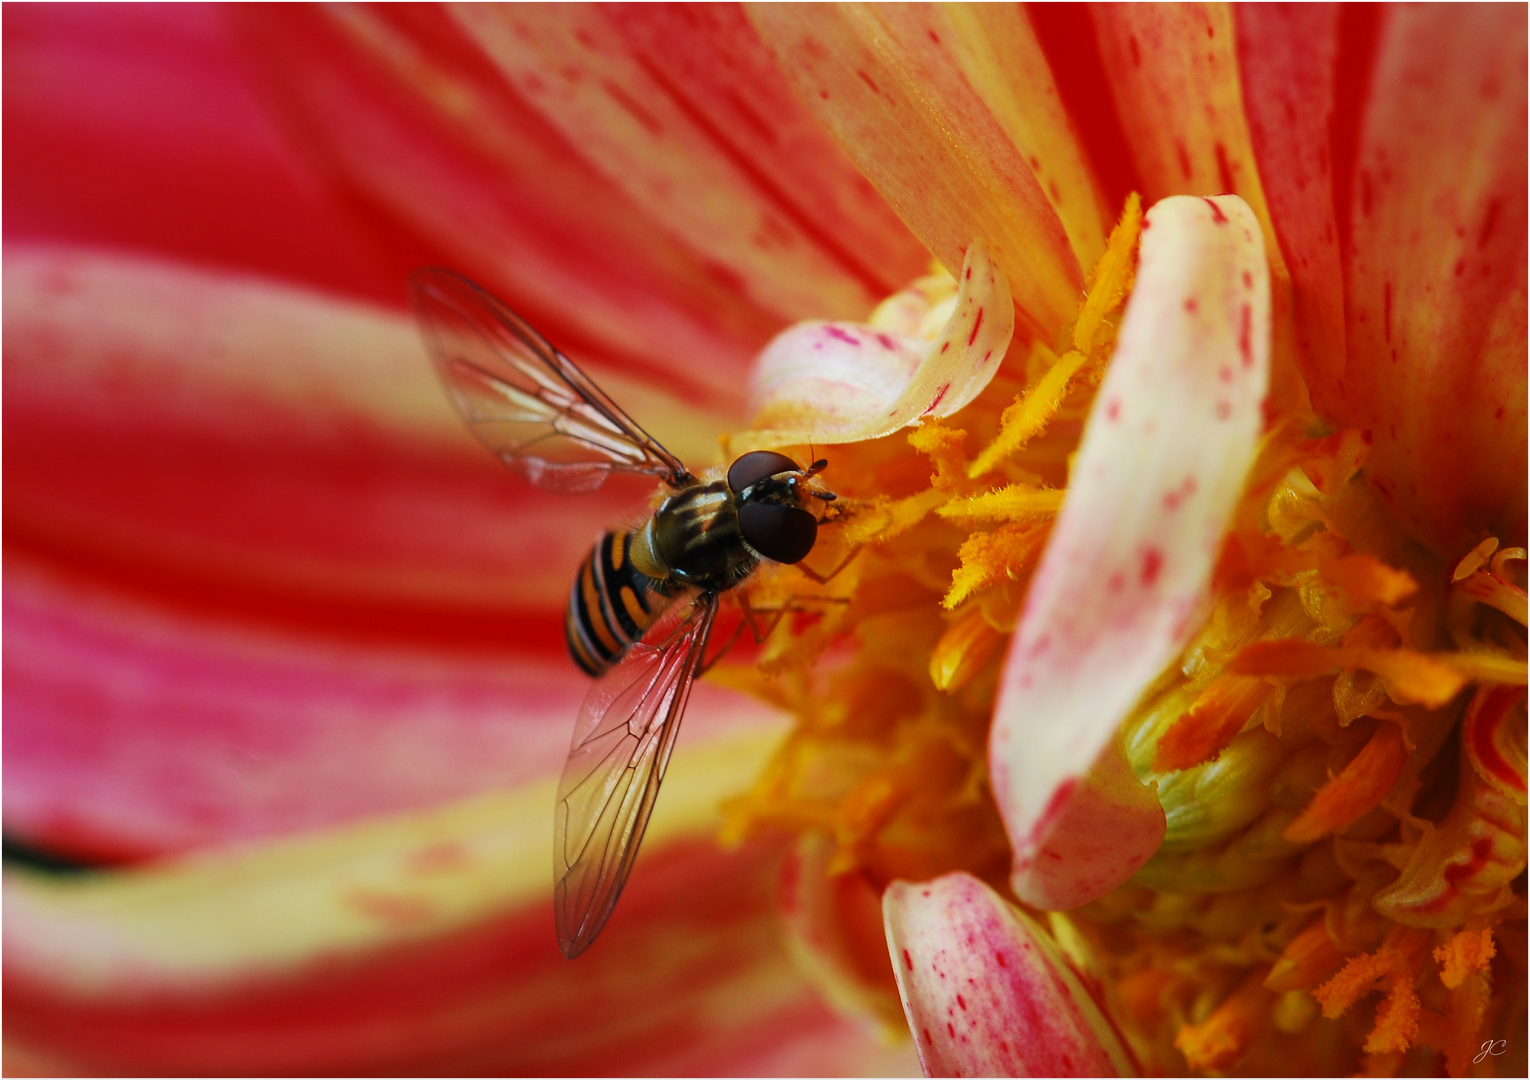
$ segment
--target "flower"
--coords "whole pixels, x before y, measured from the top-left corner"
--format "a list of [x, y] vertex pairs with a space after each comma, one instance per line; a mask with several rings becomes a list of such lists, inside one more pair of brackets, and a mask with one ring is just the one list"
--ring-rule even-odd
[[[822, 592], [782, 570], [768, 586], [778, 596], [819, 596], [825, 610], [766, 655], [788, 688], [758, 687], [803, 717], [735, 827], [791, 823], [834, 839], [810, 864], [881, 890], [893, 968], [924, 1065], [931, 1073], [1104, 1068], [1096, 1056], [1059, 1066], [1029, 1016], [1120, 1064], [1116, 1031], [1149, 1071], [1467, 1069], [1478, 1043], [1507, 1032], [1524, 955], [1516, 878], [1525, 869], [1524, 662], [1524, 216], [1523, 125], [1524, 20], [1515, 14], [1399, 8], [1382, 15], [1158, 7], [1096, 10], [1090, 26], [1008, 9], [762, 9], [754, 20], [832, 131], [946, 267], [977, 236], [1015, 292], [1018, 350], [968, 408], [905, 439], [829, 450], [838, 490], [866, 501], [847, 515], [844, 543], [866, 550]], [[764, 354], [757, 430], [734, 443], [784, 442], [779, 415], [835, 435], [878, 413], [868, 376], [890, 351], [877, 337], [932, 288], [924, 283], [877, 312], [807, 381], [812, 332], [790, 331]], [[1152, 199], [1131, 284], [1138, 215], [1131, 201], [1109, 242], [1078, 224], [1104, 202], [1070, 122], [1093, 106], [1062, 74], [1083, 53], [1113, 97], [1136, 178]], [[1062, 950], [1084, 981], [1020, 978], [999, 959]], [[823, 927], [855, 917], [833, 890], [800, 890], [822, 900], [802, 932], [830, 942], [854, 936]], [[969, 877], [1052, 916], [1047, 934]], [[841, 961], [825, 977], [872, 991], [858, 966]], [[1082, 305], [1061, 302], [1089, 266]], [[1076, 1022], [1096, 997], [1108, 1019]]]
[[[787, 321], [827, 320], [790, 332], [764, 355], [754, 429], [733, 445], [852, 420], [871, 402], [937, 417], [911, 435], [833, 446], [829, 473], [851, 506], [816, 558], [861, 551], [825, 588], [776, 572], [757, 591], [817, 611], [794, 614], [751, 666], [722, 673], [802, 717], [729, 828], [804, 833], [782, 883], [794, 948], [843, 1007], [895, 1016], [894, 974], [930, 1069], [1426, 1069], [1470, 1057], [1467, 1033], [1498, 1033], [1507, 999], [1492, 992], [1523, 976], [1522, 921], [1506, 874], [1523, 863], [1523, 595], [1512, 544], [1524, 542], [1524, 25], [1513, 13], [1329, 8], [308, 10], [240, 14], [284, 117], [383, 240], [381, 264], [446, 261], [488, 282], [588, 361], [661, 388], [633, 409], [669, 440], [740, 411], [748, 359]], [[393, 703], [402, 740], [320, 775], [309, 803], [327, 830], [287, 841], [257, 841], [251, 859], [224, 857], [229, 835], [263, 837], [309, 823], [287, 798], [227, 799], [249, 772], [211, 754], [191, 759], [212, 776], [177, 808], [162, 778], [97, 806], [153, 806], [159, 847], [89, 850], [145, 831], [138, 820], [54, 814], [102, 791], [100, 768], [82, 770], [79, 794], [9, 818], [25, 835], [98, 857], [213, 845], [142, 885], [130, 909], [177, 890], [190, 904], [133, 925], [97, 918], [126, 892], [35, 888], [22, 907], [40, 947], [18, 962], [31, 1055], [80, 1053], [80, 1033], [137, 1033], [134, 1068], [197, 1051], [181, 1013], [134, 1006], [95, 956], [143, 960], [122, 942], [170, 941], [244, 882], [277, 881], [276, 899], [349, 890], [349, 913], [308, 938], [361, 964], [259, 1014], [340, 1016], [359, 986], [424, 986], [421, 998], [469, 1003], [395, 1038], [363, 1021], [322, 1066], [416, 1060], [421, 1034], [517, 1022], [539, 1031], [515, 997], [485, 1017], [460, 960], [497, 954], [470, 932], [474, 912], [515, 910], [460, 862], [518, 795], [473, 797], [472, 768], [418, 769], [429, 685], [458, 687], [449, 717], [500, 667], [448, 648], [437, 625], [483, 635], [509, 611], [551, 610], [561, 589], [522, 580], [493, 540], [544, 508], [472, 471], [429, 396], [379, 367], [374, 383], [296, 361], [301, 351], [263, 320], [209, 319], [187, 273], [125, 298], [128, 312], [186, 304], [182, 326], [237, 327], [249, 361], [135, 385], [114, 338], [8, 400], [8, 535], [29, 537], [38, 572], [32, 700], [62, 702], [54, 716], [102, 715], [63, 673], [107, 671], [108, 700], [156, 703], [144, 688], [241, 685], [218, 668], [231, 650], [185, 612], [260, 618], [232, 649], [292, 684], [265, 716], [314, 699], [312, 672], [394, 675], [392, 693], [329, 692], [367, 716]], [[732, 987], [737, 999], [795, 1002], [738, 923], [689, 945], [660, 928], [644, 956], [714, 970], [718, 983], [676, 969], [666, 988]], [[35, 372], [108, 290], [42, 252], [23, 329]], [[279, 212], [241, 234], [245, 263], [334, 289], [341, 265]], [[1054, 640], [1086, 674], [1041, 685], [1022, 653], [1073, 614], [1117, 649], [1089, 653], [1078, 634]], [[1182, 456], [1136, 453], [1179, 393], [1210, 397], [1185, 436], [1203, 469], [1186, 488]], [[305, 338], [386, 356], [408, 331], [363, 310]], [[152, 990], [194, 986], [208, 969], [310, 986], [257, 947], [237, 964], [172, 970]], [[1087, 573], [1130, 553], [1137, 623], [1113, 622], [1110, 573]], [[166, 249], [205, 258], [243, 213], [179, 231]], [[1205, 395], [1195, 363], [1231, 352], [1238, 395]], [[764, 738], [698, 749], [699, 777], [757, 753]], [[144, 485], [186, 476], [190, 448], [216, 447], [215, 483]], [[1210, 358], [1185, 347], [1183, 301], [1204, 302]], [[243, 414], [283, 420], [290, 454], [269, 456]], [[796, 346], [846, 346], [804, 391]], [[1013, 344], [1002, 367], [981, 356], [1013, 294]], [[987, 257], [998, 270], [977, 285], [927, 273], [926, 250], [953, 272]], [[35, 236], [142, 243], [141, 233], [33, 226]], [[59, 567], [107, 583], [111, 603], [54, 586]], [[246, 833], [209, 826], [225, 806], [265, 806]], [[729, 869], [706, 862], [720, 908], [748, 920], [758, 908], [728, 903]], [[925, 356], [964, 339], [976, 350], [929, 379]], [[690, 786], [677, 771], [665, 800], [706, 802], [728, 784]], [[230, 477], [258, 476], [263, 514], [227, 492]], [[348, 270], [343, 289], [374, 297], [387, 274]], [[961, 972], [984, 992], [971, 998], [927, 981]], [[1110, 827], [1091, 852], [1061, 822]], [[1151, 240], [1140, 243], [1131, 189], [1147, 195]], [[882, 902], [893, 954], [877, 956], [873, 913]], [[276, 328], [302, 326], [307, 296], [290, 297]], [[173, 675], [145, 680], [145, 641]], [[448, 762], [484, 761], [478, 743], [448, 750]], [[140, 401], [148, 439], [116, 409]], [[639, 1027], [665, 1031], [662, 998]]]

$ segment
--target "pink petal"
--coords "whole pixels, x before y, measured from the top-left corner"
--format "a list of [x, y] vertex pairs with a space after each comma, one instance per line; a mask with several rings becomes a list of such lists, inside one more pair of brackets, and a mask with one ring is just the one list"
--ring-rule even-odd
[[856, 316], [921, 266], [922, 253], [824, 135], [803, 113], [738, 7], [627, 10], [594, 6], [463, 8], [457, 18], [520, 94], [602, 177], [681, 243], [712, 260], [760, 307], [788, 321], [818, 315]]
[[974, 240], [966, 254], [954, 311], [933, 343], [864, 325], [812, 322], [796, 325], [775, 338], [759, 359], [754, 375], [755, 431], [738, 441], [754, 446], [855, 442], [882, 436], [927, 418], [953, 415], [977, 396], [997, 371], [1013, 336], [1014, 311], [1005, 277], [989, 259], [985, 243]]
[[[7, 253], [5, 457], [8, 539], [205, 603], [215, 598], [227, 605], [376, 626], [412, 633], [459, 619], [476, 635], [513, 633], [507, 612], [561, 611], [571, 574], [599, 532], [629, 516], [648, 494], [646, 485], [579, 501], [538, 493], [510, 475], [464, 433], [435, 380], [412, 319], [249, 280], [117, 256], [12, 247]], [[611, 391], [678, 452], [704, 463], [715, 451], [716, 423], [625, 382], [606, 380]]]
[[1339, 11], [1334, 5], [1234, 5], [1244, 108], [1274, 226], [1291, 278], [1299, 362], [1317, 410], [1328, 417], [1343, 415], [1342, 401], [1335, 395], [1343, 378], [1345, 358], [1344, 293], [1340, 256], [1341, 240], [1334, 204], [1335, 64], [1360, 67], [1358, 56], [1339, 56]]
[[[1162, 838], [1162, 811], [1141, 796], [1124, 797], [1112, 734], [1149, 684], [1179, 652], [1201, 616], [1216, 556], [1258, 442], [1269, 369], [1269, 286], [1262, 241], [1252, 211], [1236, 196], [1167, 198], [1149, 212], [1144, 225], [1138, 274], [1114, 356], [1072, 467], [1068, 492], [1011, 643], [990, 735], [990, 779], [1016, 854], [1012, 883], [1021, 900], [1048, 908], [1069, 908], [1101, 894], [1136, 871]], [[1086, 836], [1076, 833], [1079, 821], [1099, 829], [1114, 814], [1120, 827]], [[1101, 849], [1099, 836], [1117, 841]]]
[[[550, 622], [537, 628], [548, 636], [545, 651], [519, 654], [506, 648], [434, 648], [338, 639], [314, 631], [261, 629], [229, 618], [169, 609], [40, 570], [12, 554], [6, 572], [4, 817], [9, 835], [53, 852], [98, 860], [134, 859], [327, 826], [375, 814], [430, 806], [559, 773], [588, 681], [561, 652], [561, 628]], [[692, 698], [692, 733], [747, 730], [772, 721], [765, 707], [702, 682]]]
[[778, 848], [767, 842], [724, 855], [713, 842], [716, 802], [753, 767], [752, 743], [725, 742], [708, 755], [677, 751], [643, 859], [601, 941], [574, 965], [558, 956], [547, 907], [552, 782], [481, 798], [435, 812], [105, 875], [59, 880], [6, 869], [6, 1058], [56, 1073], [212, 1075], [244, 1074], [833, 1075], [880, 1068], [898, 1076], [913, 1068], [913, 1054], [887, 1051], [830, 1013], [794, 971], [777, 935], [771, 885]]
[[1043, 930], [976, 878], [956, 872], [923, 884], [892, 882], [883, 897], [887, 939], [909, 1023], [927, 1076], [1112, 1076], [1133, 1074], [1131, 1063], [1106, 1019]]
[[927, 33], [892, 9], [832, 7], [828, 5], [760, 5], [749, 14], [802, 98], [816, 110], [846, 151], [912, 230], [948, 269], [955, 269], [972, 237], [984, 238], [1011, 285], [1023, 318], [1048, 337], [1076, 313], [1081, 275], [1066, 232], [1026, 160], [949, 53], [931, 47]]
[[6, 15], [6, 242], [39, 238], [135, 249], [269, 274], [398, 306], [405, 300], [403, 282], [422, 257], [404, 238], [365, 231], [353, 211], [324, 190], [306, 157], [298, 152], [268, 114], [259, 91], [247, 78], [229, 8], [212, 5], [78, 7], [42, 5]]
[[1352, 209], [1352, 256], [1348, 265], [1349, 363], [1342, 388], [1347, 410], [1338, 421], [1371, 429], [1375, 441], [1365, 469], [1373, 484], [1409, 529], [1447, 556], [1457, 557], [1485, 534], [1522, 539], [1526, 529], [1526, 21], [1522, 9], [1483, 6], [1459, 10], [1400, 6], [1383, 28], [1370, 100], [1362, 131]]
[[1054, 75], [1033, 28], [1034, 14], [1023, 5], [995, 4], [968, 5], [913, 4], [884, 6], [878, 13], [893, 38], [925, 67], [959, 71], [1027, 163], [1065, 230], [1080, 266], [1092, 266], [1104, 251], [1107, 232], [1119, 209], [1107, 204], [1096, 183], [1075, 128], [1060, 98]]
[[[241, 10], [265, 70], [281, 91], [280, 100], [312, 149], [354, 196], [392, 223], [424, 239], [441, 261], [484, 281], [567, 348], [573, 346], [662, 376], [697, 400], [739, 412], [747, 362], [784, 320], [826, 313], [825, 307], [774, 311], [745, 293], [751, 288], [779, 287], [805, 258], [797, 247], [766, 250], [746, 266], [729, 264], [736, 251], [717, 251], [681, 230], [683, 219], [656, 217], [581, 149], [577, 131], [572, 138], [506, 79], [445, 8], [275, 8]], [[864, 200], [855, 207], [858, 234], [877, 233], [867, 252], [901, 251], [886, 261], [890, 282], [917, 270], [925, 256], [887, 212]], [[727, 49], [737, 42], [724, 28], [711, 36], [698, 30], [687, 46]], [[825, 158], [824, 168], [838, 179], [826, 186], [841, 193], [855, 184], [852, 168]], [[876, 295], [852, 274], [835, 267], [828, 272], [863, 298]], [[629, 71], [642, 44], [623, 39], [621, 59]], [[765, 121], [800, 130], [800, 123], [773, 112]], [[758, 96], [751, 80], [734, 86], [747, 102]], [[675, 108], [690, 108], [694, 100], [677, 87]], [[797, 143], [786, 138], [774, 149], [785, 158]], [[554, 19], [592, 18], [564, 8]], [[853, 307], [829, 314], [856, 315], [862, 308]]]
[[1244, 115], [1231, 11], [1224, 6], [1180, 4], [1104, 4], [1091, 7], [1106, 72], [1148, 202], [1174, 194], [1237, 193], [1251, 206], [1265, 236], [1270, 259], [1279, 268], [1281, 257], [1269, 225], [1269, 214]]

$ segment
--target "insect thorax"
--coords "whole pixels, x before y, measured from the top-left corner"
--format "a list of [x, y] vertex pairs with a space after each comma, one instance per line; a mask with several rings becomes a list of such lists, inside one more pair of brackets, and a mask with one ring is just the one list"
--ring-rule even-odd
[[682, 583], [717, 592], [740, 584], [759, 564], [744, 542], [740, 533], [735, 499], [724, 480], [692, 486], [666, 499], [648, 522], [633, 533], [633, 560], [639, 569], [660, 581]]

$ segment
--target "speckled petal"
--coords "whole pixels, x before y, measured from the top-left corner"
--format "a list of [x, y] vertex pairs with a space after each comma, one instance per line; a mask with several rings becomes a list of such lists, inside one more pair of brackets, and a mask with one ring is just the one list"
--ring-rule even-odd
[[964, 873], [953, 873], [924, 884], [893, 882], [884, 893], [883, 906], [887, 937], [904, 1007], [927, 1076], [1131, 1076], [1131, 1063], [1105, 1018], [1046, 933], [979, 880]]
[[1048, 338], [1069, 321], [1076, 311], [1082, 274], [1062, 224], [1028, 163], [950, 53], [931, 48], [926, 30], [911, 25], [895, 10], [869, 5], [760, 5], [750, 8], [750, 17], [801, 97], [817, 113], [855, 163], [910, 228], [948, 270], [955, 270], [972, 236], [982, 236], [1012, 284], [1022, 319]]
[[1406, 528], [1448, 558], [1457, 558], [1487, 534], [1517, 543], [1526, 536], [1526, 209], [1527, 175], [1526, 20], [1523, 8], [1493, 5], [1461, 7], [1399, 6], [1382, 29], [1369, 108], [1361, 131], [1351, 211], [1353, 224], [1346, 296], [1348, 359], [1342, 391], [1349, 413], [1334, 420], [1371, 429], [1375, 441], [1364, 472]]
[[[1270, 326], [1268, 277], [1257, 219], [1241, 198], [1168, 198], [1150, 210], [1144, 226], [1137, 279], [1108, 374], [1097, 395], [1063, 505], [1009, 649], [990, 738], [990, 778], [1015, 851], [1012, 883], [1021, 900], [1064, 909], [1086, 902], [1129, 876], [1162, 838], [1151, 826], [1158, 810], [1139, 798], [1121, 799], [1114, 757], [1097, 766], [1122, 718], [1186, 642], [1201, 615], [1222, 538], [1257, 447], [1268, 380]], [[1116, 843], [1078, 858], [1077, 820]]]
[[927, 417], [947, 417], [965, 406], [993, 379], [1008, 348], [1014, 330], [1014, 311], [1005, 277], [990, 260], [985, 243], [975, 239], [966, 254], [953, 313], [933, 342], [861, 324], [810, 322], [795, 326], [779, 335], [761, 355], [754, 375], [754, 430], [734, 439], [734, 448], [855, 442], [883, 436]]
[[1262, 226], [1272, 264], [1280, 264], [1244, 114], [1232, 14], [1227, 4], [1099, 4], [1090, 6], [1105, 67], [1146, 197], [1150, 202], [1174, 194], [1236, 193], [1247, 201]]
[[1339, 15], [1336, 4], [1240, 4], [1231, 6], [1237, 33], [1244, 109], [1272, 220], [1291, 278], [1295, 339], [1301, 369], [1318, 412], [1330, 417], [1342, 414], [1336, 397], [1345, 362], [1344, 305], [1340, 238], [1333, 196], [1336, 61], [1360, 68], [1357, 57], [1338, 57]]

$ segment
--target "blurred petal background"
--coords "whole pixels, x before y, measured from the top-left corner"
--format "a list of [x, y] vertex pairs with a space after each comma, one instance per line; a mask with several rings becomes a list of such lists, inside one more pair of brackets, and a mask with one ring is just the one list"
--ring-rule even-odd
[[[539, 495], [501, 469], [464, 434], [439, 391], [404, 305], [407, 273], [432, 262], [466, 271], [513, 300], [682, 456], [710, 463], [720, 433], [740, 420], [748, 359], [791, 318], [859, 315], [928, 257], [786, 91], [736, 9], [652, 26], [632, 12], [621, 50], [653, 58], [676, 26], [713, 40], [776, 81], [736, 101], [739, 82], [691, 86], [690, 101], [766, 113], [756, 125], [792, 152], [719, 140], [730, 119], [682, 116], [695, 191], [672, 191], [668, 158], [623, 153], [620, 118], [532, 107], [444, 9], [60, 5], [5, 9], [5, 1003], [7, 1071], [38, 1073], [500, 1072], [546, 1074], [872, 1074], [909, 1072], [914, 1056], [832, 1013], [790, 964], [772, 901], [778, 843], [717, 849], [718, 803], [747, 786], [782, 730], [783, 718], [735, 693], [700, 687], [640, 872], [598, 948], [576, 965], [557, 956], [550, 914], [551, 790], [586, 683], [562, 654], [560, 620], [568, 576], [597, 532], [643, 511], [642, 484], [575, 501]], [[573, 34], [567, 11], [533, 15]], [[703, 84], [716, 70], [667, 73]]]

